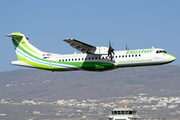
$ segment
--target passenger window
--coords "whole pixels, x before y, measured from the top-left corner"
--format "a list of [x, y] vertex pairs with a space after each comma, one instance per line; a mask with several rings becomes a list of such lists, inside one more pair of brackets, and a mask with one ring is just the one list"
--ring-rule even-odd
[[94, 58], [97, 59], [97, 57]]
[[81, 59], [84, 60], [84, 58]]
[[129, 111], [129, 114], [132, 114], [132, 111]]
[[101, 58], [104, 59], [104, 57]]
[[137, 54], [134, 56], [137, 57]]
[[127, 57], [127, 55], [124, 56]]
[[128, 56], [131, 57], [131, 55]]
[[101, 59], [101, 57], [98, 58]]
[[67, 61], [67, 59], [64, 60]]
[[73, 62], [73, 59], [72, 60]]
[[134, 57], [134, 55], [131, 56]]
[[139, 58], [141, 55], [142, 54], [139, 54]]
[[76, 57], [75, 60], [76, 61], [77, 61]]
[[91, 59], [89, 56], [89, 61]]
[[125, 114], [128, 114], [128, 111], [125, 111]]
[[124, 114], [124, 111], [122, 111], [122, 114]]
[[122, 114], [122, 111], [120, 111], [120, 114]]
[[117, 56], [116, 57], [117, 59]]
[[62, 59], [62, 62], [64, 62], [64, 59]]
[[114, 114], [117, 115], [117, 111], [114, 111]]
[[112, 115], [114, 115], [114, 112], [112, 110]]
[[124, 55], [122, 55], [122, 58], [124, 58]]
[[58, 61], [61, 62], [61, 60]]
[[94, 57], [92, 57], [92, 60], [94, 60]]
[[119, 55], [119, 58], [121, 58], [121, 55]]
[[80, 62], [80, 57], [79, 60]]
[[69, 60], [70, 62], [70, 59]]

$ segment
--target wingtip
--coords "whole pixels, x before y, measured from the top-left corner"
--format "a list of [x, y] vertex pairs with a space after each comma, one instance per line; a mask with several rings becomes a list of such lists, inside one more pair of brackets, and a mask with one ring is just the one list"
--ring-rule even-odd
[[64, 41], [67, 40], [75, 40], [72, 38], [67, 38], [63, 39]]

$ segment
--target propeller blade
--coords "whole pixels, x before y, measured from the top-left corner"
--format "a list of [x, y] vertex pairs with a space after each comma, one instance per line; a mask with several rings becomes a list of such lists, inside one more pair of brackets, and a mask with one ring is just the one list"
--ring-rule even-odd
[[109, 39], [109, 48], [111, 48], [111, 41]]
[[[114, 53], [114, 49], [112, 47], [114, 43], [112, 45], [110, 40], [109, 39], [109, 47], [108, 52], [108, 56], [111, 60], [112, 61]], [[113, 54], [113, 55], [112, 56], [112, 54]]]

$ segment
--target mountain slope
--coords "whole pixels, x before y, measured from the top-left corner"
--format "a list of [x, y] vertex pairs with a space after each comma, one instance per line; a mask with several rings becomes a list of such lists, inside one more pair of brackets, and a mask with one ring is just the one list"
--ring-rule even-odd
[[113, 97], [133, 95], [137, 95], [140, 93], [148, 93], [149, 95], [156, 96], [160, 95], [163, 96], [169, 96], [178, 95], [180, 88], [179, 89], [180, 83], [180, 66], [175, 66], [167, 65], [165, 66], [142, 67], [134, 68], [128, 68], [118, 69], [113, 71], [101, 72], [88, 72], [84, 71], [66, 72], [53, 72], [38, 70], [31, 69], [25, 70], [19, 70], [3, 72], [0, 73], [0, 94], [1, 98], [12, 99], [43, 99], [47, 100], [68, 99], [89, 99], [87, 98], [93, 99], [98, 98]]

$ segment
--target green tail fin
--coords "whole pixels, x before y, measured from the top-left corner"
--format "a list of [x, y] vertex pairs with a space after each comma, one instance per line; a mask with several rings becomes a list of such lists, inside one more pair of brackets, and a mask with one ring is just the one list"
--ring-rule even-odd
[[12, 38], [12, 41], [14, 45], [16, 53], [18, 60], [23, 61], [21, 60], [26, 60], [26, 55], [29, 55], [29, 57], [31, 53], [32, 54], [36, 56], [38, 56], [42, 54], [43, 52], [39, 50], [29, 43], [27, 39], [22, 33], [16, 32], [14, 33], [12, 33], [5, 36], [7, 36]]

